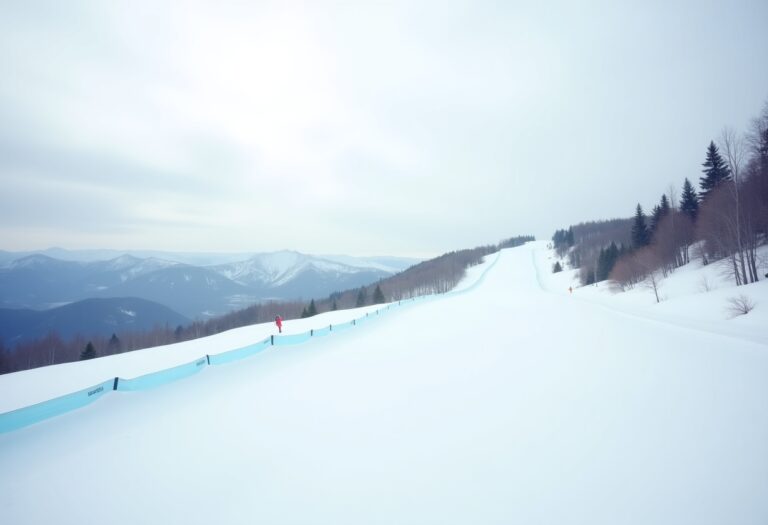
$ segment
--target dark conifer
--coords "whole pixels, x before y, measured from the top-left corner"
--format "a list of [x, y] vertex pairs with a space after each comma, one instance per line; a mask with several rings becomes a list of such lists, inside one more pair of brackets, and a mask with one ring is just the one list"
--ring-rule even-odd
[[595, 278], [597, 281], [601, 281], [605, 279], [606, 271], [606, 252], [602, 247], [598, 256], [596, 269], [595, 274]]
[[670, 207], [669, 202], [665, 194], [663, 194], [658, 205], [655, 205], [653, 209], [651, 219], [650, 232], [651, 236], [655, 233], [663, 217], [667, 215], [670, 211]]
[[365, 291], [365, 288], [360, 288], [357, 298], [356, 303], [356, 307], [360, 307], [365, 306], [367, 299]]
[[563, 271], [562, 266], [558, 260], [554, 265], [553, 268], [553, 273], [558, 273]]
[[716, 145], [711, 141], [706, 153], [706, 160], [703, 166], [704, 177], [700, 177], [701, 199], [706, 199], [717, 186], [730, 179], [730, 172], [725, 162], [720, 154]]
[[662, 212], [662, 216], [667, 214], [670, 210], [670, 205], [666, 195], [667, 194], [663, 194], [661, 198], [659, 206], [660, 206]]
[[111, 354], [112, 353], [116, 353], [120, 352], [121, 346], [121, 344], [119, 338], [115, 335], [117, 334], [113, 333], [108, 343], [108, 348]]
[[662, 217], [662, 210], [659, 205], [655, 205], [652, 210], [650, 221], [649, 234], [651, 237], [655, 232]]
[[637, 249], [641, 248], [649, 244], [649, 232], [646, 223], [646, 218], [640, 204], [637, 204], [636, 212], [631, 232], [632, 248]]
[[92, 359], [96, 357], [96, 352], [92, 342], [89, 341], [86, 346], [84, 350], [80, 353], [80, 360], [85, 360]]
[[598, 259], [597, 268], [595, 274], [596, 281], [602, 281], [608, 279], [613, 268], [619, 257], [619, 249], [613, 241], [607, 249], [601, 249]]
[[310, 303], [309, 307], [306, 312], [307, 312], [307, 317], [311, 317], [317, 315], [317, 311], [314, 299], [312, 299]]
[[382, 304], [386, 302], [382, 290], [381, 290], [379, 285], [377, 283], [373, 296], [373, 304]]
[[693, 221], [695, 221], [697, 217], [699, 205], [699, 201], [696, 192], [687, 177], [684, 182], [680, 204], [680, 211], [688, 216]]

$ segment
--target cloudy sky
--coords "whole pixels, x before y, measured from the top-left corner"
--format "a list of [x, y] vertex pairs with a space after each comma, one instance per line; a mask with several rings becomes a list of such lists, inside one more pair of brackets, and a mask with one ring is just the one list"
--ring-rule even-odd
[[286, 248], [307, 252], [428, 256], [521, 234], [549, 237], [555, 229], [586, 220], [631, 215], [637, 201], [650, 208], [671, 183], [680, 188], [685, 177], [697, 182], [707, 145], [727, 125], [743, 131], [768, 99], [768, 1], [606, 2], [362, 1], [314, 2], [4, 1], [0, 12], [0, 249], [82, 248], [159, 249], [182, 251], [268, 251]]

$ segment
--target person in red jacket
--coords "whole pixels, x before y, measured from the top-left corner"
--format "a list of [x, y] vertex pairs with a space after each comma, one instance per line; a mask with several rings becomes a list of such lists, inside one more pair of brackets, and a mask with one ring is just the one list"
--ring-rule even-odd
[[282, 334], [282, 319], [278, 314], [275, 318], [275, 322], [278, 328], [280, 334], [281, 332]]

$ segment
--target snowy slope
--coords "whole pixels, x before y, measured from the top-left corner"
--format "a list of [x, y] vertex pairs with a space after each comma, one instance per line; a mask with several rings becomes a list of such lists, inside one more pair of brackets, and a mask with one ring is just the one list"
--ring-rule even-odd
[[[573, 287], [573, 298], [602, 305], [618, 311], [711, 333], [726, 334], [768, 344], [768, 279], [737, 288], [722, 261], [703, 266], [698, 259], [678, 269], [660, 280], [659, 291], [661, 302], [657, 304], [653, 290], [641, 285], [623, 292], [619, 291], [607, 280], [591, 286], [579, 287], [577, 271], [567, 270], [557, 274], [551, 274], [551, 267], [557, 259], [551, 251], [542, 249], [536, 252], [537, 264], [541, 269], [540, 276], [545, 287], [555, 293], [567, 295], [569, 287]], [[743, 295], [751, 299], [756, 306], [748, 315], [734, 316], [730, 309], [729, 299]], [[758, 252], [761, 264], [758, 269], [761, 277], [768, 271], [768, 246]]]
[[[274, 347], [251, 359], [209, 370], [185, 380], [144, 392], [114, 393], [85, 408], [0, 437], [0, 504], [4, 523], [157, 523], [508, 524], [512, 523], [595, 524], [755, 524], [768, 522], [768, 346], [749, 340], [649, 320], [566, 295], [546, 291], [546, 254], [541, 242], [505, 251], [480, 285], [466, 293], [402, 308], [362, 327], [294, 347]], [[0, 398], [39, 387], [49, 392], [60, 381], [86, 380], [159, 366], [253, 341], [272, 328], [258, 325], [194, 342], [122, 356], [126, 361], [80, 363], [0, 377]], [[289, 323], [290, 330], [328, 323], [327, 317]]]

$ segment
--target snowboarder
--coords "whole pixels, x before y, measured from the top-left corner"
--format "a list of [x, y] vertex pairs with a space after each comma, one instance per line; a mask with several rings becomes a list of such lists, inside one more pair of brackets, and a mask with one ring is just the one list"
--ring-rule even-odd
[[282, 319], [278, 314], [275, 318], [275, 322], [278, 328], [280, 334], [281, 332], [282, 334]]

